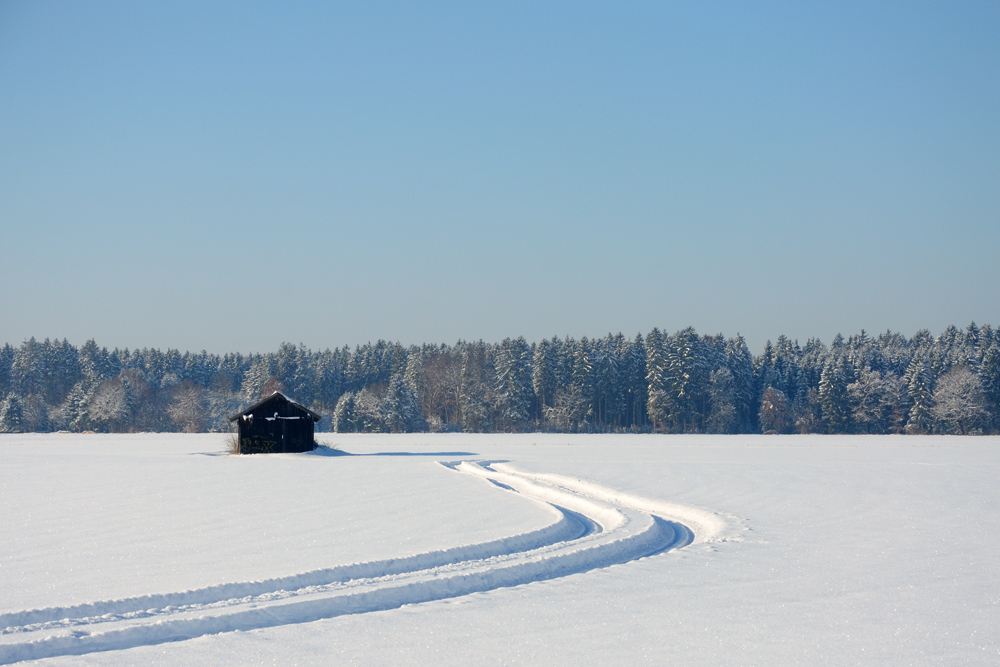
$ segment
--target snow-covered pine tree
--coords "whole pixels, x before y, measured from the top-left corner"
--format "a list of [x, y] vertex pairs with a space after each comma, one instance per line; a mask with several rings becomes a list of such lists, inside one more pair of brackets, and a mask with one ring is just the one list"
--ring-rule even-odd
[[425, 383], [424, 372], [424, 350], [421, 346], [413, 345], [408, 352], [407, 364], [403, 376], [403, 381], [415, 392], [419, 393], [422, 387]]
[[560, 343], [555, 355], [555, 374], [556, 376], [555, 385], [557, 389], [563, 389], [568, 387], [573, 383], [574, 360], [574, 353], [578, 342], [570, 336], [566, 336]]
[[931, 389], [931, 379], [926, 365], [922, 359], [916, 358], [907, 373], [909, 377], [908, 392], [912, 407], [910, 409], [905, 429], [907, 433], [916, 434], [923, 434], [930, 433], [933, 428], [933, 419], [931, 411], [934, 404]]
[[317, 395], [316, 386], [316, 374], [313, 354], [301, 342], [295, 351], [295, 360], [294, 373], [291, 380], [292, 384], [290, 390], [299, 402], [305, 405], [313, 405]]
[[287, 391], [295, 400], [305, 405], [311, 405], [315, 396], [315, 374], [312, 362], [312, 356], [308, 349], [302, 344], [297, 346], [287, 342], [283, 342], [273, 359], [273, 371]]
[[461, 376], [459, 394], [459, 420], [465, 432], [488, 432], [493, 430], [494, 420], [493, 404], [494, 400], [494, 393], [487, 379], [492, 375], [495, 379], [495, 367], [492, 362], [490, 351], [486, 344], [481, 341], [462, 343], [460, 355], [461, 359]]
[[341, 395], [336, 404], [333, 414], [333, 431], [339, 433], [349, 433], [358, 431], [358, 421], [355, 406], [355, 396], [354, 392], [348, 391]]
[[1000, 429], [1000, 348], [996, 343], [991, 343], [982, 356], [982, 360], [979, 371], [980, 382], [988, 408], [993, 417], [993, 430]]
[[24, 430], [22, 422], [22, 407], [21, 400], [15, 393], [11, 392], [6, 395], [4, 399], [0, 402], [0, 432], [5, 433], [20, 433]]
[[591, 369], [594, 400], [593, 399], [595, 423], [596, 428], [600, 431], [606, 430], [620, 422], [621, 402], [621, 397], [619, 389], [619, 372], [616, 339], [609, 334], [602, 339], [593, 341]]
[[647, 377], [647, 415], [653, 426], [654, 431], [665, 429], [670, 416], [671, 400], [666, 388], [665, 379], [667, 368], [667, 360], [663, 334], [655, 327], [645, 338]]
[[572, 351], [573, 364], [570, 384], [577, 390], [585, 408], [583, 412], [582, 421], [588, 422], [591, 426], [586, 427], [586, 430], [591, 430], [594, 423], [594, 382], [592, 360], [592, 343], [585, 335], [575, 345]]
[[243, 401], [245, 405], [250, 405], [255, 403], [262, 398], [261, 393], [264, 388], [274, 374], [272, 365], [272, 361], [269, 355], [260, 355], [255, 358], [250, 367], [245, 374], [241, 384], [241, 393]]
[[356, 394], [355, 407], [359, 432], [378, 433], [389, 432], [386, 410], [385, 392], [387, 385], [378, 382], [378, 384], [366, 387]]
[[532, 374], [532, 387], [542, 409], [551, 405], [556, 389], [556, 367], [559, 342], [554, 336], [551, 341], [543, 339], [535, 346]]
[[43, 394], [45, 387], [45, 381], [49, 371], [44, 346], [33, 337], [31, 337], [15, 350], [11, 368], [11, 379], [14, 392], [23, 397], [36, 394]]
[[277, 376], [281, 383], [285, 386], [287, 391], [294, 397], [296, 401], [301, 401], [301, 397], [295, 396], [294, 392], [295, 386], [294, 379], [297, 372], [298, 362], [298, 350], [296, 346], [289, 342], [282, 342], [279, 347], [278, 351], [273, 354], [272, 368], [273, 374]]
[[737, 336], [728, 340], [725, 349], [726, 365], [732, 376], [732, 399], [737, 418], [736, 433], [747, 433], [755, 431], [757, 416], [755, 383], [753, 363], [753, 359], [742, 336], [738, 333]]
[[66, 398], [71, 389], [82, 377], [80, 372], [78, 352], [65, 338], [61, 342], [57, 339], [52, 342], [49, 354], [49, 374], [46, 379], [45, 400], [49, 405], [54, 406], [61, 404]]
[[199, 387], [206, 387], [211, 377], [212, 371], [207, 352], [203, 351], [199, 353], [184, 353], [183, 358], [184, 367], [180, 376], [182, 380], [187, 380]]
[[862, 369], [857, 375], [857, 380], [847, 385], [847, 391], [853, 422], [861, 433], [875, 434], [887, 432], [889, 412], [886, 391], [886, 387], [882, 374], [877, 371], [866, 369]]
[[797, 396], [808, 394], [808, 389], [818, 389], [823, 369], [830, 357], [830, 352], [818, 338], [810, 338], [802, 348], [799, 360], [799, 379], [800, 385], [806, 392], [798, 391]]
[[797, 342], [789, 339], [785, 335], [780, 335], [775, 343], [774, 354], [774, 386], [782, 391], [789, 401], [799, 392], [800, 380], [800, 362], [801, 350]]
[[344, 382], [342, 358], [340, 349], [332, 351], [326, 349], [316, 357], [316, 394], [314, 400], [322, 410], [329, 411], [333, 410], [342, 391]]
[[646, 412], [648, 396], [648, 391], [645, 341], [641, 334], [636, 334], [635, 338], [628, 344], [628, 348], [625, 354], [624, 377], [625, 405], [624, 409], [625, 419], [623, 426], [627, 428], [642, 429], [646, 427], [648, 423]]
[[531, 416], [532, 401], [534, 396], [532, 386], [532, 352], [523, 336], [516, 339], [507, 338], [500, 345], [497, 352], [496, 367], [496, 390], [499, 401], [500, 419], [504, 429], [510, 431], [517, 431], [528, 422]]
[[706, 423], [706, 431], [712, 433], [720, 433], [729, 434], [737, 432], [738, 424], [738, 416], [736, 407], [734, 403], [735, 385], [732, 373], [726, 365], [711, 372], [709, 385], [710, 403], [710, 409]]
[[882, 375], [882, 382], [884, 410], [886, 415], [886, 432], [896, 434], [904, 433], [907, 416], [908, 401], [906, 385], [898, 375], [888, 369]]
[[693, 384], [696, 389], [694, 399], [696, 412], [698, 416], [696, 426], [699, 432], [706, 432], [708, 428], [708, 423], [713, 407], [712, 391], [713, 391], [712, 375], [715, 371], [726, 368], [725, 346], [726, 340], [721, 333], [714, 336], [701, 336], [697, 341], [695, 348], [697, 362], [695, 368], [695, 379]]
[[169, 349], [160, 357], [159, 361], [162, 365], [150, 380], [162, 388], [168, 389], [181, 382], [185, 375], [186, 362], [184, 356], [177, 349]]
[[416, 393], [403, 380], [400, 375], [394, 375], [390, 380], [386, 394], [384, 412], [387, 425], [390, 431], [396, 433], [406, 433], [426, 430], [426, 422], [417, 403]]
[[64, 402], [62, 410], [65, 427], [70, 431], [79, 432], [89, 428], [89, 415], [87, 407], [92, 394], [87, 390], [85, 382], [81, 381], [72, 388]]
[[633, 388], [635, 373], [632, 367], [633, 361], [633, 341], [619, 332], [615, 337], [615, 349], [617, 373], [617, 387], [616, 391], [617, 413], [614, 426], [618, 429], [626, 429], [631, 426], [632, 418], [631, 414], [633, 403], [631, 396]]
[[928, 371], [935, 380], [940, 377], [960, 361], [960, 353], [962, 348], [963, 338], [962, 332], [953, 325], [949, 325], [934, 341], [928, 357]]
[[0, 349], [0, 396], [4, 396], [13, 389], [11, 382], [11, 369], [14, 353], [14, 349], [8, 342]]
[[842, 364], [831, 359], [824, 367], [821, 376], [819, 386], [819, 398], [822, 410], [823, 420], [828, 433], [848, 433], [850, 425], [850, 409], [847, 392], [847, 384]]
[[761, 396], [766, 389], [775, 385], [776, 381], [775, 376], [775, 371], [774, 348], [770, 339], [768, 339], [765, 344], [762, 354], [754, 358], [754, 376], [757, 396]]
[[667, 367], [664, 380], [665, 387], [670, 397], [670, 409], [669, 420], [673, 423], [673, 428], [682, 432], [696, 432], [701, 429], [701, 424], [708, 401], [707, 394], [709, 375], [711, 370], [706, 353], [706, 347], [693, 328], [689, 327], [678, 332], [665, 341], [667, 353]]

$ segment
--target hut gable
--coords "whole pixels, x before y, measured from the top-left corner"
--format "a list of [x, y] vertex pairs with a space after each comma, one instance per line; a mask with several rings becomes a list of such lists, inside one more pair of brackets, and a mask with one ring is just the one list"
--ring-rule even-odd
[[291, 400], [282, 394], [277, 392], [229, 418], [229, 422], [237, 422], [240, 454], [292, 452], [300, 452], [309, 451], [315, 448], [314, 431], [315, 425], [322, 417], [318, 414]]

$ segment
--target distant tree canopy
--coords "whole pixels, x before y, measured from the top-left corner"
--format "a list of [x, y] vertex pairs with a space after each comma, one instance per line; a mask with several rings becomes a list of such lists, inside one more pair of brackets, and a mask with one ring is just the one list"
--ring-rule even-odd
[[182, 353], [176, 350], [106, 350], [90, 340], [77, 349], [66, 340], [30, 340], [0, 348], [0, 432], [66, 431], [226, 431], [228, 416], [278, 390], [326, 417], [317, 427], [346, 432], [468, 431], [475, 432], [860, 433], [934, 433], [979, 434], [1000, 432], [1000, 331], [971, 324], [964, 331], [951, 326], [935, 338], [926, 329], [909, 338], [889, 331], [874, 337], [864, 332], [846, 339], [838, 335], [829, 347], [814, 338], [801, 345], [781, 335], [754, 357], [741, 337], [704, 336], [689, 327], [670, 335], [655, 328], [645, 336], [608, 335], [599, 339], [554, 338], [530, 344], [523, 338], [406, 347], [385, 341], [319, 352], [284, 342], [276, 352], [261, 355]]

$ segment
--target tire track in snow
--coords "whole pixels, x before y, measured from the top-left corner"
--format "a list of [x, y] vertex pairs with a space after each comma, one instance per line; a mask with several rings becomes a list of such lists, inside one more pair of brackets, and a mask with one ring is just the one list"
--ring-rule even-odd
[[408, 604], [433, 601], [576, 574], [700, 542], [714, 540], [725, 531], [726, 523], [719, 515], [696, 508], [643, 498], [565, 476], [521, 471], [505, 463], [460, 461], [440, 464], [453, 471], [478, 476], [500, 490], [520, 494], [545, 506], [553, 513], [554, 522], [538, 530], [488, 542], [392, 559], [337, 567], [260, 581], [225, 584], [189, 591], [10, 613], [0, 615], [0, 664], [65, 655], [79, 655], [190, 639], [205, 635], [309, 622], [338, 616], [393, 609]]
[[575, 539], [585, 533], [585, 527], [575, 518], [546, 505], [553, 515], [553, 523], [536, 530], [483, 543], [421, 553], [406, 557], [359, 563], [317, 570], [288, 576], [248, 582], [230, 583], [174, 593], [149, 595], [63, 607], [57, 607], [0, 614], [0, 635], [7, 634], [20, 628], [58, 623], [65, 625], [66, 621], [104, 617], [150, 615], [150, 610], [179, 609], [271, 594], [363, 579], [371, 579], [433, 568], [474, 559], [485, 559], [506, 554], [532, 550], [560, 541]]
[[597, 499], [619, 506], [632, 508], [681, 523], [686, 526], [694, 533], [693, 543], [733, 541], [742, 541], [735, 536], [738, 521], [734, 521], [735, 517], [726, 518], [717, 513], [691, 506], [648, 498], [620, 491], [591, 482], [551, 473], [536, 473], [520, 470], [505, 462], [496, 462], [491, 466], [498, 471], [508, 471], [514, 474]]

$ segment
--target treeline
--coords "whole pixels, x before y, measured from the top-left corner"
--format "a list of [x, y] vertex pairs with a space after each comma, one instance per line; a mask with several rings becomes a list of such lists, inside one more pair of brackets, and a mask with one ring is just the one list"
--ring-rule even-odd
[[523, 338], [407, 347], [386, 341], [320, 352], [286, 343], [276, 352], [260, 355], [189, 353], [152, 349], [107, 351], [92, 340], [77, 348], [65, 340], [26, 341], [0, 350], [0, 432], [88, 431], [111, 432], [228, 431], [228, 417], [277, 390], [327, 417], [317, 427], [342, 432], [527, 432], [812, 433], [934, 433], [979, 434], [1000, 432], [1000, 330], [970, 324], [964, 331], [951, 326], [935, 338], [925, 330], [910, 338], [889, 331], [874, 337], [864, 332], [846, 339], [838, 335], [829, 346], [813, 338], [802, 345], [783, 336], [754, 357], [741, 337], [703, 336], [688, 328], [669, 335], [655, 328], [645, 336], [609, 335], [599, 339], [554, 338], [530, 344]]

